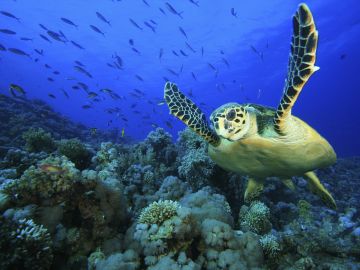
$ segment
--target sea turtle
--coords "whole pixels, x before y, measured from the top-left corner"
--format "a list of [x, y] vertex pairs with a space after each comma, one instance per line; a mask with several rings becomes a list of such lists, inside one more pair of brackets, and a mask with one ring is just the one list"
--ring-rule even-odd
[[228, 103], [213, 111], [210, 118], [213, 127], [209, 126], [204, 115], [198, 107], [178, 89], [175, 83], [167, 82], [164, 89], [164, 98], [172, 114], [177, 117], [208, 142], [208, 154], [218, 165], [226, 170], [249, 176], [244, 198], [247, 203], [258, 196], [263, 189], [264, 180], [268, 177], [279, 177], [286, 186], [294, 190], [295, 186], [291, 180], [292, 176], [302, 176], [307, 180], [310, 190], [321, 198], [328, 207], [336, 209], [336, 203], [329, 191], [323, 186], [313, 170], [326, 167], [336, 162], [336, 155], [331, 145], [316, 131], [306, 123], [297, 117], [291, 114], [291, 110], [303, 87], [313, 73], [319, 69], [315, 64], [318, 35], [311, 12], [306, 4], [300, 4], [296, 13], [293, 17], [293, 32], [287, 77], [282, 98], [277, 109], [250, 103], [244, 104]]

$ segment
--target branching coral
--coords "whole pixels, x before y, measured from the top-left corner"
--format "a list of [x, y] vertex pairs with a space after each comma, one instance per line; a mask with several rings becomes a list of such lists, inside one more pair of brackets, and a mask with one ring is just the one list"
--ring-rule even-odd
[[279, 255], [281, 250], [280, 245], [277, 239], [274, 235], [271, 234], [267, 234], [263, 236], [259, 239], [261, 246], [262, 247], [265, 254], [267, 256], [271, 259], [277, 259], [277, 258]]
[[30, 219], [23, 219], [15, 222], [4, 219], [0, 216], [0, 233], [1, 237], [0, 242], [0, 269], [37, 269], [41, 270], [50, 269], [52, 263], [53, 257], [52, 244], [50, 236], [47, 230], [41, 225], [37, 225]]
[[250, 207], [244, 206], [241, 208], [239, 218], [240, 224], [242, 229], [246, 231], [251, 231], [258, 234], [264, 234], [270, 231], [271, 227], [270, 218], [270, 210], [263, 202], [255, 201], [251, 203]]
[[165, 201], [159, 200], [161, 201], [154, 202], [152, 203], [144, 209], [143, 210], [140, 215], [137, 223], [141, 223], [150, 225], [154, 224], [161, 225], [165, 220], [169, 219], [177, 214], [177, 210], [181, 207], [180, 206], [177, 202], [169, 200], [163, 200]]
[[77, 139], [71, 139], [67, 140], [61, 140], [58, 145], [58, 150], [60, 154], [65, 156], [71, 160], [75, 165], [78, 169], [82, 170], [86, 168], [90, 165], [91, 161], [91, 155], [90, 151], [86, 148], [86, 146]]
[[[63, 156], [64, 157], [50, 157], [45, 159], [40, 162], [39, 167], [32, 166], [28, 168], [20, 178], [13, 181], [5, 187], [3, 192], [9, 196], [18, 205], [29, 203], [37, 203], [45, 199], [50, 199], [54, 202], [60, 202], [62, 201], [73, 192], [73, 188], [74, 182], [79, 181], [80, 172], [75, 167], [73, 163]], [[49, 166], [56, 166], [60, 171], [54, 173], [45, 171], [41, 168], [41, 164]]]
[[41, 152], [39, 151], [51, 152], [56, 149], [55, 148], [55, 143], [51, 136], [51, 134], [46, 132], [41, 128], [36, 129], [34, 128], [30, 128], [30, 129], [22, 134], [22, 138], [24, 139], [26, 143], [25, 145], [26, 149], [30, 152]]

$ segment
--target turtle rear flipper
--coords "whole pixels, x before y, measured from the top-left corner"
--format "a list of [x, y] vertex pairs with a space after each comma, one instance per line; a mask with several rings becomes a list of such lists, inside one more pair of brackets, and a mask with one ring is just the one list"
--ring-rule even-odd
[[277, 133], [282, 135], [286, 134], [286, 125], [285, 127], [286, 120], [291, 114], [291, 110], [303, 87], [313, 73], [320, 68], [315, 65], [317, 44], [318, 40], [318, 33], [316, 29], [313, 17], [307, 5], [301, 4], [293, 18], [293, 33], [291, 45], [291, 51], [288, 66], [288, 74], [285, 83], [283, 96], [275, 114], [274, 121], [274, 127]]
[[330, 193], [321, 183], [319, 179], [313, 171], [305, 173], [304, 177], [306, 178], [308, 182], [308, 186], [311, 192], [315, 194], [320, 197], [321, 200], [329, 207], [335, 210], [337, 208], [336, 203], [334, 199]]
[[171, 113], [182, 121], [190, 128], [207, 141], [214, 146], [219, 145], [220, 141], [219, 137], [209, 126], [206, 120], [205, 116], [199, 108], [188, 98], [179, 90], [176, 84], [170, 82], [166, 82], [164, 89], [164, 98], [169, 108]]

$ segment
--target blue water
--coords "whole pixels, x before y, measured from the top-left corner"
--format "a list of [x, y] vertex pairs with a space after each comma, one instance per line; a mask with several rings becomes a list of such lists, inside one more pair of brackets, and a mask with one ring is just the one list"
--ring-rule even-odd
[[[157, 105], [162, 99], [165, 78], [175, 82], [184, 93], [192, 92], [194, 100], [207, 115], [215, 108], [229, 101], [257, 103], [276, 107], [280, 99], [286, 74], [292, 25], [291, 19], [300, 1], [275, 0], [229, 1], [199, 1], [197, 6], [189, 1], [155, 1], [147, 0], [148, 6], [142, 0], [102, 1], [87, 0], [70, 1], [20, 0], [16, 1], [2, 0], [0, 10], [9, 12], [21, 19], [19, 22], [0, 13], [0, 29], [9, 29], [17, 33], [13, 35], [0, 33], [0, 44], [7, 48], [18, 48], [30, 56], [22, 56], [6, 51], [0, 51], [0, 92], [8, 95], [9, 84], [14, 83], [23, 87], [28, 98], [40, 98], [47, 102], [56, 110], [76, 121], [82, 122], [89, 126], [104, 129], [124, 128], [126, 135], [142, 140], [155, 126], [161, 126], [174, 135], [185, 126], [169, 114], [166, 105]], [[360, 4], [358, 0], [328, 1], [306, 1], [313, 13], [320, 37], [316, 63], [321, 69], [310, 78], [292, 112], [309, 123], [331, 142], [339, 156], [360, 155], [359, 73], [360, 53]], [[53, 32], [62, 31], [69, 41], [61, 42], [52, 39], [39, 25], [40, 23]], [[79, 81], [88, 85], [89, 91], [98, 93], [100, 102], [94, 102], [83, 89], [72, 89]], [[84, 64], [92, 78], [75, 70], [75, 59]], [[121, 70], [108, 66], [107, 62], [113, 65], [115, 53], [122, 58], [123, 66]], [[108, 94], [98, 91], [103, 88], [109, 88], [123, 98], [114, 101]], [[112, 25], [105, 23], [95, 15], [99, 11]], [[171, 13], [165, 2], [172, 5], [181, 16]], [[66, 18], [77, 24], [77, 28], [63, 22], [60, 18]], [[97, 26], [105, 35], [95, 32], [89, 25]], [[80, 49], [71, 44], [70, 39], [85, 48]], [[116, 107], [116, 112], [109, 114], [105, 110]], [[144, 93], [134, 97], [134, 88]], [[20, 37], [32, 37], [33, 41], [23, 41]], [[142, 30], [137, 28], [129, 21], [130, 17]], [[36, 53], [34, 49], [43, 50], [43, 56]], [[39, 34], [46, 36], [51, 43], [41, 38]], [[69, 98], [65, 97], [61, 89], [69, 93]], [[91, 105], [90, 109], [83, 109], [82, 105]], [[185, 31], [187, 37], [180, 31], [179, 26]], [[232, 7], [236, 13], [236, 17], [231, 14]], [[184, 43], [186, 42], [193, 48], [194, 52]], [[147, 21], [154, 31], [143, 22]], [[164, 52], [160, 60], [160, 50]], [[179, 74], [174, 75], [168, 69]], [[209, 64], [215, 67], [216, 73]]]

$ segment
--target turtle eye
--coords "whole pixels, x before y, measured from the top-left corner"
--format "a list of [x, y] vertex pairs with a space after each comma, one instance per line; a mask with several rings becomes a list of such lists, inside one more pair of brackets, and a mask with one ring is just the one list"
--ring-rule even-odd
[[226, 118], [229, 122], [230, 121], [234, 120], [236, 115], [236, 111], [233, 109], [232, 109], [227, 113]]

